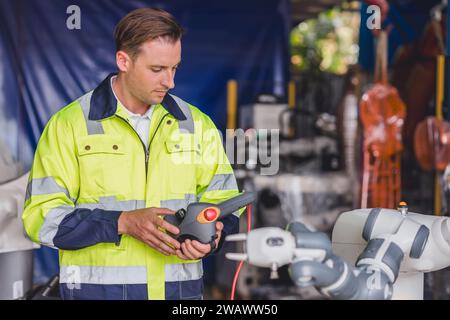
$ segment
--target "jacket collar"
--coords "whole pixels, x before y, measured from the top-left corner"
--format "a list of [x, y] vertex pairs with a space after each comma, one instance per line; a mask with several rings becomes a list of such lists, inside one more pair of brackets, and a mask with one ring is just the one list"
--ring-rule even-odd
[[[117, 109], [117, 101], [112, 90], [110, 83], [111, 83], [111, 78], [117, 73], [111, 73], [107, 78], [102, 81], [98, 87], [94, 89], [91, 99], [90, 106], [89, 117], [88, 115], [89, 120], [102, 120], [108, 118], [112, 116], [116, 113]], [[161, 104], [172, 116], [178, 120], [186, 120], [186, 117], [176, 102], [170, 94], [166, 94]]]

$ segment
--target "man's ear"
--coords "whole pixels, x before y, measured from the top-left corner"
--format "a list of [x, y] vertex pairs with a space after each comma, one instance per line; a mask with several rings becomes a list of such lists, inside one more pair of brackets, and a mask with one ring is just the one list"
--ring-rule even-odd
[[127, 72], [129, 70], [131, 62], [131, 59], [129, 55], [124, 51], [121, 50], [116, 53], [116, 63], [119, 70], [119, 71], [123, 72]]

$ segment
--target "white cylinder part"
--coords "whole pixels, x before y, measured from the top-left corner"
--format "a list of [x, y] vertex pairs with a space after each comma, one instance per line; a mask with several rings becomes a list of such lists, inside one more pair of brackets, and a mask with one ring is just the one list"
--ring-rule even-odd
[[[396, 210], [386, 209], [381, 209], [373, 226], [370, 239], [378, 237], [386, 238], [386, 234], [392, 234], [391, 240], [395, 241], [405, 251], [405, 256], [401, 264], [399, 276], [394, 284], [394, 292], [393, 299], [423, 299], [423, 273], [435, 271], [448, 267], [450, 263], [450, 219], [446, 217], [420, 214], [411, 212], [404, 216]], [[334, 227], [332, 235], [332, 244], [334, 253], [354, 264], [368, 243], [363, 238], [363, 229], [371, 209], [358, 209], [341, 214]], [[418, 225], [424, 225], [429, 229], [430, 233], [421, 256], [417, 258], [410, 258], [409, 253], [418, 229]], [[408, 219], [402, 229], [402, 223], [404, 219]]]
[[[277, 228], [267, 227], [269, 228], [264, 228], [252, 230], [248, 235], [247, 240], [247, 246], [248, 262], [253, 265], [261, 267], [272, 267], [275, 262], [278, 267], [288, 264], [292, 261], [294, 254], [296, 245], [294, 236], [289, 232]], [[270, 245], [270, 239], [279, 239], [278, 244], [276, 245]]]
[[[448, 217], [426, 215], [410, 212], [404, 217], [397, 210], [387, 209], [381, 209], [373, 226], [370, 237], [373, 239], [382, 235], [389, 234], [393, 235], [397, 233], [404, 219], [411, 220], [406, 222], [411, 228], [407, 229], [406, 224], [398, 235], [397, 244], [406, 250], [404, 259], [401, 265], [401, 271], [411, 270], [418, 271], [427, 272], [439, 270], [450, 265], [450, 222]], [[339, 251], [342, 244], [357, 245], [361, 247], [361, 251], [356, 254], [359, 255], [365, 247], [366, 241], [362, 238], [363, 229], [370, 212], [373, 209], [358, 209], [341, 214], [334, 227], [332, 236], [333, 248]], [[411, 246], [417, 233], [417, 228], [411, 226], [416, 224], [419, 225], [424, 225], [431, 231], [421, 257], [417, 259], [409, 257], [409, 247], [407, 251], [406, 246]]]

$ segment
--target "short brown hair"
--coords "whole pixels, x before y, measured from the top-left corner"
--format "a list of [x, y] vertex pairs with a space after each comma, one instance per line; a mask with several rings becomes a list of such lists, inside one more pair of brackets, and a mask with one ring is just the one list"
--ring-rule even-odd
[[122, 50], [128, 53], [133, 58], [138, 54], [140, 46], [146, 41], [155, 39], [161, 37], [165, 38], [171, 42], [175, 42], [180, 39], [184, 31], [171, 14], [161, 9], [153, 8], [141, 8], [130, 12], [120, 20], [115, 29], [114, 33], [117, 51]]

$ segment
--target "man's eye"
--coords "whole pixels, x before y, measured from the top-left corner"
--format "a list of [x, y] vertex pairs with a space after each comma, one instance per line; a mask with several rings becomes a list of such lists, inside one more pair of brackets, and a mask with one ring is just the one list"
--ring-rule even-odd
[[162, 71], [162, 68], [152, 68], [150, 69], [154, 72], [158, 72]]

